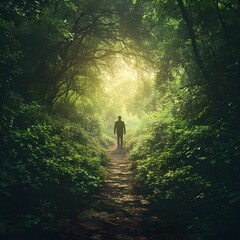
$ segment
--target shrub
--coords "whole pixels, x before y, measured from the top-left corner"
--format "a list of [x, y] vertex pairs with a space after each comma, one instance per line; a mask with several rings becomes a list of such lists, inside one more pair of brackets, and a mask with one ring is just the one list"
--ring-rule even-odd
[[143, 140], [134, 147], [129, 157], [132, 159], [136, 174], [136, 179], [140, 182], [145, 194], [155, 203], [161, 214], [161, 216], [165, 215], [170, 221], [176, 221], [181, 222], [182, 226], [193, 234], [195, 238], [204, 239], [216, 239], [216, 235], [221, 239], [227, 238], [231, 235], [232, 239], [238, 235], [237, 224], [240, 220], [238, 215], [240, 198], [239, 184], [240, 132], [232, 127], [226, 119], [220, 119], [207, 125], [190, 125], [180, 119], [166, 118], [160, 115], [154, 117], [148, 124], [147, 131], [142, 135]]
[[[74, 197], [76, 203], [80, 206], [86, 198], [100, 187], [104, 175], [103, 168], [103, 164], [107, 161], [103, 148], [99, 145], [100, 133], [94, 137], [83, 127], [85, 125], [80, 122], [76, 123], [64, 118], [50, 115], [42, 107], [35, 103], [25, 104], [13, 97], [12, 105], [3, 106], [3, 115], [1, 119], [0, 170], [0, 189], [1, 213], [4, 219], [0, 219], [0, 224], [2, 231], [9, 231], [4, 227], [9, 225], [13, 213], [15, 225], [19, 227], [22, 223], [26, 222], [25, 227], [29, 228], [34, 225], [41, 225], [45, 218], [45, 212], [39, 210], [44, 206], [51, 205], [55, 206], [46, 210], [52, 216], [57, 213], [56, 208], [66, 209], [70, 206], [74, 206]], [[20, 231], [26, 230], [23, 226]], [[72, 205], [67, 201], [71, 199]], [[20, 217], [15, 217], [18, 212]]]

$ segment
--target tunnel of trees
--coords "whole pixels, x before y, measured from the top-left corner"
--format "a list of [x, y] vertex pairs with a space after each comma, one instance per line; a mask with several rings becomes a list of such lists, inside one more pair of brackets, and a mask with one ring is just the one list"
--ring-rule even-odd
[[240, 216], [240, 19], [240, 0], [234, 0], [53, 0], [6, 0], [0, 2], [0, 205], [0, 236], [10, 236], [14, 233], [38, 232], [51, 232], [61, 220], [58, 215], [60, 211], [84, 205], [89, 196], [98, 192], [105, 175], [104, 168], [107, 163], [106, 149], [113, 141], [113, 124], [119, 114], [124, 116], [127, 127], [126, 143], [135, 177], [143, 193], [153, 204], [159, 215], [166, 221], [177, 225], [194, 239], [239, 239]]

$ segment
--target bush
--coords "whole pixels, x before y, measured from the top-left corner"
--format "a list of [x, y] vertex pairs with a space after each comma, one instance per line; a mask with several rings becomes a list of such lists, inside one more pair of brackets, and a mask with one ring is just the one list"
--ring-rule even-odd
[[173, 222], [181, 222], [183, 228], [187, 229], [193, 234], [196, 239], [225, 239], [229, 237], [232, 239], [236, 239], [238, 232], [237, 222], [240, 220], [238, 215], [240, 198], [239, 184], [240, 132], [234, 129], [226, 119], [221, 119], [207, 125], [195, 125], [191, 126], [186, 122], [180, 119], [167, 118], [159, 114], [148, 123], [147, 130], [142, 136], [143, 140], [133, 149], [130, 155], [136, 172], [136, 178], [141, 184], [146, 195], [154, 201], [161, 214]]
[[[94, 137], [82, 127], [85, 125], [80, 122], [76, 123], [58, 116], [52, 116], [46, 113], [45, 109], [35, 103], [25, 104], [17, 98], [14, 97], [11, 105], [3, 106], [3, 115], [1, 119], [0, 170], [0, 190], [1, 214], [3, 217], [0, 221], [0, 230], [9, 232], [10, 221], [14, 221], [16, 229], [23, 231], [35, 225], [41, 225], [45, 219], [46, 212], [42, 209], [45, 205], [45, 210], [52, 216], [57, 213], [56, 208], [65, 209], [74, 206], [74, 197], [76, 203], [80, 206], [86, 198], [100, 187], [104, 174], [103, 169], [103, 165], [106, 161], [104, 149], [99, 145], [100, 133]], [[49, 204], [55, 206], [51, 208], [46, 208]], [[20, 217], [15, 217], [18, 212]], [[71, 204], [67, 201], [71, 198]], [[13, 213], [14, 220], [11, 218]]]

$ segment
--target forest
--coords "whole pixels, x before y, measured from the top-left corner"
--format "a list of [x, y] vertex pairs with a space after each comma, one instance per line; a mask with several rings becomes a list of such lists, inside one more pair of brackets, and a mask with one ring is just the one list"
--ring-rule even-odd
[[[207, 240], [224, 239], [235, 240], [240, 239], [240, 35], [240, 0], [61, 0], [0, 0], [0, 195], [0, 238], [5, 240], [46, 239], [114, 239], [110, 238], [60, 238], [57, 232], [70, 224], [65, 215], [78, 209], [83, 209], [101, 191], [109, 162], [107, 151], [116, 141], [113, 131], [114, 123], [120, 114], [126, 123], [127, 133], [124, 137], [124, 148], [127, 153], [134, 179], [142, 195], [151, 202], [151, 206], [162, 221], [181, 233], [182, 237], [165, 239]], [[115, 238], [120, 239], [141, 239], [137, 238]]]

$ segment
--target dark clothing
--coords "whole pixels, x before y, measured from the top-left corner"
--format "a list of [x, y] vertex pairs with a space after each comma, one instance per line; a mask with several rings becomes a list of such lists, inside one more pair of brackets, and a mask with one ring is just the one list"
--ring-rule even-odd
[[123, 135], [123, 133], [126, 133], [125, 124], [123, 121], [119, 120], [115, 122], [114, 130], [114, 134], [117, 132], [118, 135]]
[[120, 142], [122, 147], [123, 143], [123, 133], [126, 134], [126, 132], [125, 123], [123, 121], [119, 120], [115, 122], [114, 129], [114, 134], [117, 133], [117, 142], [119, 147], [120, 144]]

